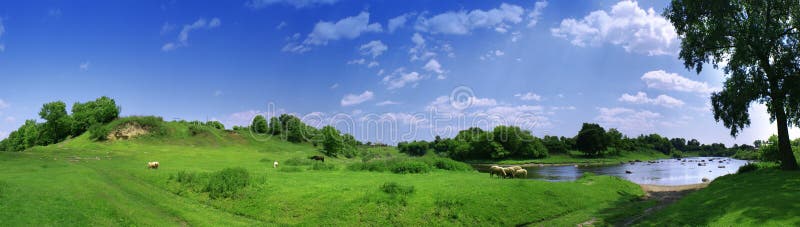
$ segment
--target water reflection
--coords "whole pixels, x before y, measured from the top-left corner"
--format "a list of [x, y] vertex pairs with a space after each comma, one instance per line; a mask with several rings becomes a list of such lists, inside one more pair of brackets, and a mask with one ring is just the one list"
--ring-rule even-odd
[[[537, 179], [551, 181], [570, 181], [578, 179], [583, 173], [588, 172], [600, 175], [607, 175], [618, 176], [638, 184], [673, 185], [682, 185], [702, 183], [703, 177], [711, 180], [724, 175], [735, 173], [739, 167], [748, 163], [748, 161], [722, 157], [693, 157], [695, 158], [673, 159], [666, 159], [653, 161], [635, 162], [614, 165], [592, 166], [575, 166], [571, 165], [563, 166], [546, 166], [524, 167], [528, 172], [528, 179]], [[479, 171], [484, 172], [488, 171], [488, 166], [475, 166]]]

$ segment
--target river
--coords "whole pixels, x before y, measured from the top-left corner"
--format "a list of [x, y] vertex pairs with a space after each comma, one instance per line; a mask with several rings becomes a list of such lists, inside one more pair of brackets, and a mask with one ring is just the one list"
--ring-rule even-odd
[[[684, 185], [702, 183], [703, 177], [711, 180], [724, 175], [736, 173], [740, 166], [747, 164], [749, 161], [735, 159], [724, 157], [691, 157], [693, 158], [673, 159], [665, 159], [659, 160], [609, 165], [583, 165], [541, 166], [536, 165], [523, 167], [528, 171], [527, 179], [532, 179], [552, 181], [570, 181], [578, 179], [585, 173], [593, 173], [599, 175], [606, 175], [617, 176], [639, 184], [667, 185], [671, 186], [678, 185]], [[474, 165], [476, 169], [482, 172], [488, 172], [488, 165]]]

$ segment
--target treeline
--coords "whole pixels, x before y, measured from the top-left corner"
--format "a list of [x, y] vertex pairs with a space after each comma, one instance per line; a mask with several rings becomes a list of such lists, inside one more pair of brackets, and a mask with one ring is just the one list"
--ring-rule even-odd
[[656, 134], [640, 135], [636, 137], [628, 137], [614, 128], [606, 130], [598, 124], [590, 123], [584, 123], [580, 131], [573, 137], [546, 136], [539, 138], [532, 135], [530, 131], [521, 129], [515, 126], [498, 126], [489, 132], [475, 127], [460, 131], [454, 138], [444, 139], [437, 135], [433, 141], [414, 141], [397, 143], [399, 151], [410, 155], [421, 156], [431, 152], [458, 160], [473, 160], [523, 158], [542, 158], [552, 154], [569, 154], [569, 151], [578, 151], [588, 157], [599, 157], [609, 155], [619, 155], [622, 151], [630, 152], [655, 151], [668, 155], [679, 157], [688, 152], [696, 153], [702, 156], [731, 156], [738, 153], [752, 152], [756, 150], [756, 146], [744, 145], [736, 145], [732, 148], [726, 148], [723, 143], [702, 144], [695, 139], [669, 138]]
[[295, 143], [310, 143], [314, 146], [322, 145], [322, 151], [325, 155], [333, 157], [341, 156], [351, 158], [357, 156], [357, 147], [363, 144], [351, 135], [346, 133], [342, 133], [332, 126], [325, 126], [321, 130], [303, 123], [297, 116], [287, 114], [283, 114], [277, 117], [271, 117], [268, 123], [264, 116], [260, 115], [255, 116], [249, 127], [242, 127], [234, 126], [234, 130], [239, 131], [248, 130], [257, 134], [266, 134], [279, 137], [279, 139]]
[[43, 146], [60, 142], [70, 137], [78, 136], [90, 129], [101, 126], [112, 121], [118, 117], [120, 112], [120, 108], [113, 99], [104, 96], [92, 101], [82, 103], [78, 102], [74, 103], [71, 110], [71, 114], [68, 114], [65, 103], [61, 101], [57, 101], [44, 104], [39, 113], [40, 118], [46, 121], [39, 123], [34, 119], [28, 120], [18, 129], [10, 133], [8, 137], [0, 142], [0, 150], [9, 151], [22, 151], [28, 148], [39, 145]]

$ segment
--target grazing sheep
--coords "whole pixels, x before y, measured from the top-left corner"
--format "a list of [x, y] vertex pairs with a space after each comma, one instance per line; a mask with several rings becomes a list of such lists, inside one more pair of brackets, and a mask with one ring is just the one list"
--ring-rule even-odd
[[516, 170], [513, 174], [513, 176], [516, 178], [520, 178], [520, 177], [524, 178], [527, 177], [527, 170], [523, 169], [520, 169]]
[[506, 167], [507, 168], [502, 168], [502, 169], [504, 173], [504, 178], [512, 178], [514, 177], [513, 174], [515, 171], [514, 169]]
[[273, 167], [276, 168], [277, 168], [279, 164], [277, 160], [273, 163]]
[[324, 156], [316, 155], [315, 156], [309, 157], [309, 159], [316, 160], [324, 162]]
[[157, 169], [159, 166], [159, 162], [155, 161], [157, 162], [149, 162], [147, 163], [147, 167], [150, 169]]
[[523, 169], [522, 167], [518, 166], [510, 166], [509, 168], [513, 169], [514, 171], [518, 170]]
[[495, 175], [499, 177], [505, 177], [506, 174], [502, 167], [496, 166], [491, 166], [490, 169], [490, 177], [494, 176]]

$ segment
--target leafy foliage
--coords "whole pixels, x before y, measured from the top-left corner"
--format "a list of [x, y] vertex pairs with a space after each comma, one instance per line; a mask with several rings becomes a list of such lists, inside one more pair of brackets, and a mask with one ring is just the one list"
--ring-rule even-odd
[[210, 178], [203, 191], [209, 193], [210, 198], [230, 198], [234, 196], [242, 189], [250, 184], [250, 175], [246, 168], [236, 167], [234, 168], [227, 168], [211, 174]]
[[605, 151], [608, 145], [608, 140], [605, 134], [605, 130], [597, 124], [588, 123], [584, 123], [581, 129], [576, 137], [576, 148], [581, 151], [589, 155], [596, 156], [602, 154], [603, 151]]
[[268, 132], [268, 128], [266, 119], [261, 115], [257, 115], [253, 120], [251, 125], [251, 129], [256, 133], [266, 133]]
[[712, 93], [711, 98], [715, 120], [720, 121], [729, 129], [732, 136], [738, 135], [742, 129], [751, 125], [748, 110], [752, 102], [766, 103], [771, 120], [775, 121], [778, 130], [778, 155], [783, 169], [799, 169], [798, 164], [791, 150], [788, 132], [788, 125], [800, 126], [800, 79], [797, 75], [800, 71], [800, 64], [796, 63], [800, 55], [800, 24], [796, 20], [800, 15], [800, 1], [732, 1], [674, 0], [663, 14], [670, 20], [681, 39], [680, 57], [686, 67], [701, 72], [704, 64], [709, 63], [716, 67], [723, 66], [726, 72], [723, 90]]

